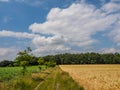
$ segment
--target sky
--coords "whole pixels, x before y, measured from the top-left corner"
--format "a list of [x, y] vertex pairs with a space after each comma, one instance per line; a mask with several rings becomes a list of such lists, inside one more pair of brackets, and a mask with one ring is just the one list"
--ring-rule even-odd
[[107, 53], [111, 53], [120, 52], [120, 0], [0, 0], [0, 60], [13, 60], [16, 56], [19, 51], [26, 49], [26, 47], [31, 47], [32, 49], [32, 53], [37, 56], [41, 56], [58, 54], [63, 53], [81, 53], [88, 52]]

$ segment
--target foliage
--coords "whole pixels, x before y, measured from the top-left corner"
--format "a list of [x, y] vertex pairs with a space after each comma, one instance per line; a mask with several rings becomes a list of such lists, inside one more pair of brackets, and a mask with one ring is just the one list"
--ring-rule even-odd
[[33, 57], [29, 54], [31, 51], [31, 50], [28, 46], [27, 50], [22, 51], [18, 52], [18, 55], [15, 60], [15, 64], [21, 66], [23, 66], [28, 65], [32, 58]]
[[48, 61], [50, 62], [45, 62], [45, 65], [48, 67], [55, 67], [56, 66], [56, 62], [50, 61], [52, 62]]
[[29, 46], [26, 50], [18, 52], [18, 57], [16, 57], [15, 62], [14, 66], [15, 64], [23, 67], [22, 71], [23, 75], [25, 74], [26, 70], [26, 66], [29, 65], [30, 60], [31, 62], [32, 57], [29, 53], [32, 51], [30, 47]]
[[[53, 65], [56, 63], [57, 64], [120, 64], [120, 54], [118, 53], [113, 53], [115, 54], [111, 53], [103, 54], [91, 52], [92, 53], [88, 53], [72, 54], [67, 53], [63, 54], [53, 55], [49, 55], [42, 57], [38, 57], [34, 56], [31, 54], [30, 53], [31, 50], [27, 50], [29, 49], [22, 51], [18, 53], [18, 55], [14, 61], [14, 63], [13, 65], [13, 61], [2, 61], [0, 62], [0, 66], [23, 66], [23, 63], [25, 64], [26, 65], [39, 65], [37, 64], [41, 65], [45, 64], [47, 66], [51, 66], [51, 63], [56, 62]], [[20, 62], [24, 62], [22, 63]]]
[[9, 66], [13, 66], [13, 61], [4, 60], [0, 62], [0, 66], [3, 67]]
[[55, 64], [120, 64], [120, 54], [118, 53], [112, 54], [114, 53], [101, 54], [92, 52], [90, 53], [86, 53], [74, 54], [70, 54], [68, 53], [64, 54], [52, 55], [44, 56], [45, 61], [53, 61], [57, 63]]
[[54, 67], [56, 68], [52, 68], [52, 71], [48, 71], [51, 73], [47, 76], [47, 79], [46, 77], [43, 83], [41, 83], [41, 84], [37, 90], [84, 90], [84, 88], [79, 86], [69, 75], [68, 73], [62, 71], [59, 67]]
[[44, 65], [44, 61], [45, 63], [44, 58], [41, 57], [41, 59], [40, 57], [38, 61], [39, 65]]

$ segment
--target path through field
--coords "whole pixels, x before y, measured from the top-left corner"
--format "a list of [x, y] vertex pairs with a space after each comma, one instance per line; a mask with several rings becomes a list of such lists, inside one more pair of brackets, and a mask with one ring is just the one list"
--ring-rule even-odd
[[120, 65], [60, 65], [61, 69], [64, 71], [68, 72], [73, 79], [81, 85], [83, 86], [85, 90], [120, 90]]
[[68, 73], [62, 71], [59, 67], [56, 67], [52, 69], [53, 70], [47, 73], [49, 73], [47, 77], [46, 75], [46, 77], [43, 81], [38, 84], [34, 90], [84, 90], [83, 87], [81, 87], [70, 77]]

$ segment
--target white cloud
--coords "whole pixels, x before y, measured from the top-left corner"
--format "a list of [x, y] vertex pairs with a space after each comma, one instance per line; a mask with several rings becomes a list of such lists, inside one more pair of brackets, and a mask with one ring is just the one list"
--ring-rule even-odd
[[40, 56], [38, 55], [43, 55], [41, 56], [46, 55], [50, 55], [64, 53], [69, 53], [67, 52], [71, 53], [69, 51], [72, 49], [68, 47], [66, 47], [63, 45], [46, 45], [41, 47], [40, 47], [34, 50], [33, 52], [34, 54]]
[[118, 50], [114, 48], [104, 48], [103, 50], [102, 48], [102, 53], [113, 53], [120, 52], [120, 50]]
[[[120, 15], [116, 11], [120, 10], [119, 9], [118, 4], [112, 2], [105, 4], [104, 5], [101, 9], [100, 7], [99, 9], [94, 6], [90, 4], [87, 4], [84, 2], [80, 3], [75, 3], [73, 4], [69, 7], [65, 9], [55, 8], [51, 9], [46, 18], [46, 21], [42, 23], [34, 23], [29, 26], [29, 28], [32, 32], [33, 33], [21, 32], [16, 32], [8, 31], [4, 30], [0, 31], [0, 37], [8, 37], [23, 38], [27, 38], [31, 39], [31, 41], [35, 49], [34, 51], [33, 49], [33, 53], [37, 55], [41, 55], [52, 54], [69, 52], [79, 52], [78, 50], [74, 50], [73, 47], [77, 49], [77, 48], [81, 49], [81, 51], [88, 47], [90, 47], [94, 44], [98, 42], [100, 42], [95, 38], [92, 36], [97, 34], [95, 33], [103, 32], [107, 30], [111, 31], [112, 32], [108, 35], [111, 37], [112, 36], [115, 42], [119, 45], [120, 41], [119, 37], [120, 33], [118, 29], [120, 28], [118, 24], [118, 19]], [[104, 49], [104, 52], [108, 52], [107, 51], [111, 52], [115, 52], [115, 49], [111, 48], [107, 49]], [[114, 12], [116, 12], [116, 13], [112, 13]], [[41, 35], [42, 33], [42, 37]]]
[[106, 4], [102, 7], [102, 11], [103, 10], [108, 13], [114, 13], [120, 11], [120, 3], [111, 2]]
[[65, 38], [58, 36], [54, 36], [52, 37], [47, 37], [49, 38], [41, 37], [37, 37], [32, 40], [33, 44], [37, 46], [36, 47], [47, 45], [58, 45], [66, 43], [67, 40]]
[[39, 33], [46, 34], [57, 35], [65, 37], [68, 41], [67, 41], [69, 44], [81, 47], [87, 46], [91, 45], [97, 41], [96, 39], [92, 38], [92, 34], [93, 35], [97, 32], [106, 30], [111, 27], [112, 24], [115, 23], [116, 20], [118, 16], [113, 14], [114, 15], [105, 15], [107, 14], [103, 12], [99, 9], [96, 9], [94, 6], [82, 3], [83, 4], [79, 3], [80, 4], [73, 4], [68, 8], [64, 9], [56, 8], [51, 9], [51, 10], [48, 15], [47, 18], [46, 22], [42, 23], [35, 23], [31, 25], [30, 25], [29, 29], [32, 30], [33, 33]]
[[0, 0], [0, 2], [9, 2], [11, 0]]
[[39, 37], [39, 35], [27, 33], [25, 32], [14, 32], [5, 30], [1, 30], [3, 31], [0, 31], [0, 37], [9, 37], [22, 38], [30, 38], [30, 39], [35, 37]]
[[47, 37], [49, 38], [41, 37], [37, 37], [32, 40], [32, 42], [36, 48], [33, 52], [34, 54], [39, 55], [54, 54], [60, 53], [67, 52], [71, 49], [70, 47], [66, 46], [65, 45], [67, 41], [68, 40], [63, 37], [59, 36], [54, 36], [52, 37]]
[[7, 48], [0, 48], [0, 53], [1, 51], [0, 56], [0, 60], [6, 60], [4, 59], [13, 60], [16, 55], [17, 55], [18, 49], [14, 47], [11, 47]]
[[120, 19], [116, 24], [114, 29], [109, 33], [110, 38], [113, 40], [114, 40], [115, 44], [116, 42], [119, 47], [120, 45]]

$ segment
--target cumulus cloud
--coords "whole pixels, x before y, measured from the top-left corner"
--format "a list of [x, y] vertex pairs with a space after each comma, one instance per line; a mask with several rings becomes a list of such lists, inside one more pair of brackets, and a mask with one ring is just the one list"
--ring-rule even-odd
[[40, 47], [34, 50], [33, 52], [34, 54], [39, 56], [42, 55], [42, 56], [45, 55], [51, 55], [63, 53], [68, 53], [69, 52], [70, 53], [71, 48], [67, 47], [66, 47], [63, 45], [47, 45]]
[[54, 36], [52, 37], [47, 37], [49, 38], [41, 37], [37, 37], [33, 39], [32, 38], [32, 42], [36, 48], [37, 49], [33, 51], [34, 54], [38, 55], [42, 54], [41, 55], [51, 54], [62, 53], [64, 52], [64, 53], [69, 51], [71, 49], [68, 47], [63, 45], [67, 44], [66, 43], [67, 39], [63, 38], [65, 37], [58, 36]]
[[34, 44], [35, 45], [37, 46], [35, 47], [39, 47], [41, 44], [41, 46], [48, 45], [57, 45], [64, 44], [67, 40], [65, 38], [58, 36], [55, 36], [51, 37], [47, 37], [49, 38], [41, 37], [37, 37], [32, 40], [32, 41]]
[[1, 51], [0, 56], [0, 60], [6, 60], [4, 59], [13, 60], [16, 55], [17, 55], [18, 49], [14, 47], [11, 47], [7, 48], [0, 48], [0, 53]]
[[106, 11], [107, 13], [111, 13], [115, 12], [113, 13], [120, 11], [120, 3], [111, 2], [106, 4], [102, 7], [102, 10]]
[[9, 37], [22, 38], [31, 38], [29, 39], [36, 37], [40, 36], [39, 35], [27, 33], [25, 32], [16, 32], [4, 30], [0, 31], [0, 37]]
[[[101, 8], [97, 8], [93, 5], [89, 4], [87, 4], [84, 2], [78, 3], [74, 3], [69, 7], [64, 9], [58, 8], [52, 8], [48, 14], [46, 18], [46, 21], [42, 23], [34, 23], [29, 26], [29, 28], [32, 32], [33, 33], [21, 32], [16, 32], [8, 31], [4, 30], [0, 31], [0, 37], [5, 37], [5, 36], [9, 37], [22, 38], [27, 38], [31, 39], [31, 41], [35, 49], [33, 52], [37, 55], [41, 55], [52, 54], [70, 52], [80, 52], [76, 49], [78, 48], [82, 50], [81, 51], [88, 47], [90, 47], [100, 41], [98, 41], [98, 39], [93, 37], [93, 35], [97, 35], [95, 34], [101, 32], [103, 33], [107, 31], [108, 29], [109, 35], [110, 37], [114, 37], [113, 40], [119, 45], [120, 45], [120, 41], [119, 36], [120, 32], [119, 28], [120, 24], [119, 19], [120, 14], [119, 13], [120, 8], [118, 6], [119, 4], [112, 1], [108, 3], [103, 5]], [[111, 48], [107, 49], [104, 49], [104, 52], [108, 51], [111, 52], [115, 52], [115, 49]], [[105, 1], [103, 0], [102, 0], [100, 1]]]
[[113, 14], [109, 15], [105, 15], [107, 14], [101, 11], [103, 10], [99, 9], [95, 9], [97, 8], [92, 5], [89, 5], [84, 3], [82, 3], [77, 4], [73, 4], [68, 8], [64, 9], [56, 8], [51, 9], [51, 10], [48, 15], [47, 18], [46, 22], [42, 23], [34, 23], [28, 28], [34, 33], [40, 33], [48, 35], [57, 35], [65, 37], [67, 39], [67, 43], [71, 44], [72, 45], [82, 47], [92, 45], [92, 44], [97, 42], [97, 40], [91, 37], [97, 32], [104, 31], [111, 27], [112, 24], [116, 21], [118, 16]]

